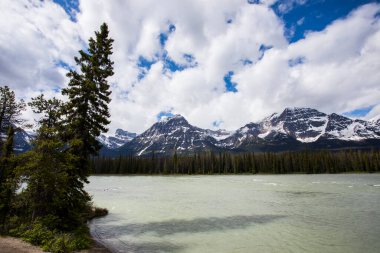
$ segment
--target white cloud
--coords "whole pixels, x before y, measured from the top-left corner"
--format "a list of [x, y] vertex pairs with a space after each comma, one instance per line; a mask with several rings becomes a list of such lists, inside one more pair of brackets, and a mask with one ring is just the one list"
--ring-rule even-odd
[[307, 0], [284, 0], [280, 1], [277, 2], [279, 2], [278, 6], [278, 10], [279, 12], [284, 14], [289, 12], [290, 11], [295, 7], [298, 5], [302, 5], [306, 4]]
[[[109, 24], [111, 36], [115, 41], [113, 59], [115, 63], [115, 74], [110, 81], [113, 89], [111, 107], [112, 121], [111, 132], [118, 128], [139, 132], [144, 130], [156, 121], [156, 115], [161, 111], [170, 111], [182, 114], [194, 125], [211, 128], [214, 121], [222, 121], [220, 128], [235, 129], [250, 121], [258, 120], [275, 111], [280, 111], [286, 106], [308, 106], [327, 112], [344, 112], [376, 104], [380, 101], [380, 72], [380, 21], [373, 17], [380, 9], [380, 4], [371, 4], [361, 7], [344, 19], [336, 21], [322, 31], [307, 33], [305, 39], [289, 45], [284, 35], [284, 23], [269, 7], [274, 1], [267, 1], [263, 4], [249, 4], [243, 0], [191, 0], [139, 1], [81, 0], [76, 23], [72, 22], [62, 8], [50, 1], [31, 1], [26, 4], [10, 0], [0, 2], [0, 12], [3, 18], [0, 22], [0, 81], [13, 87], [20, 97], [35, 95], [41, 90], [53, 95], [52, 88], [66, 85], [65, 69], [55, 64], [61, 60], [72, 65], [74, 56], [103, 21]], [[159, 61], [152, 65], [144, 78], [139, 80], [137, 62], [139, 56], [158, 60], [164, 49], [175, 62], [186, 64], [183, 54], [191, 54], [198, 65], [173, 73], [164, 70], [163, 62]], [[226, 93], [223, 78], [228, 71], [234, 71], [232, 81], [237, 83], [237, 93]], [[167, 32], [170, 24], [174, 24], [176, 28], [168, 37], [165, 48], [161, 47], [158, 37], [160, 33]], [[302, 58], [301, 64], [289, 66], [288, 61]], [[262, 55], [260, 45], [273, 46]], [[303, 1], [288, 1], [292, 5], [306, 3]], [[250, 60], [254, 64], [244, 65], [243, 60]]]
[[380, 104], [378, 104], [378, 105], [372, 108], [370, 112], [366, 115], [365, 119], [370, 120], [376, 120], [376, 121], [380, 119]]

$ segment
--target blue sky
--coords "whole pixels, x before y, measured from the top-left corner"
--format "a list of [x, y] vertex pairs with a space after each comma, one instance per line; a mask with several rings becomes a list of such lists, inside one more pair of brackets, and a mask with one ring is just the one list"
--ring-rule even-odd
[[[271, 7], [275, 10], [276, 14], [284, 20], [287, 31], [287, 36], [290, 42], [295, 42], [304, 38], [305, 33], [309, 31], [321, 31], [329, 24], [339, 18], [347, 16], [351, 11], [364, 4], [379, 1], [369, 0], [312, 0], [310, 1], [278, 1]], [[281, 10], [281, 5], [285, 5], [290, 5]]]
[[66, 71], [75, 67], [74, 57], [104, 21], [108, 23], [114, 43], [115, 76], [110, 80], [113, 90], [111, 106], [112, 121], [111, 130], [121, 127], [130, 131], [138, 132], [148, 127], [159, 118], [174, 114], [183, 114], [192, 124], [206, 128], [223, 128], [233, 130], [251, 121], [256, 121], [275, 112], [280, 112], [286, 107], [311, 107], [327, 113], [337, 112], [352, 117], [370, 118], [380, 114], [379, 62], [380, 56], [380, 1], [357, 0], [180, 0], [145, 1], [131, 0], [122, 1], [102, 0], [59, 0], [45, 1], [33, 0], [26, 2], [6, 0], [0, 3], [0, 13], [4, 18], [0, 25], [0, 82], [10, 84], [21, 97], [27, 98], [43, 91], [48, 96], [59, 96], [59, 90], [67, 84]]
[[373, 108], [374, 106], [372, 105], [367, 107], [361, 108], [360, 108], [353, 110], [352, 111], [343, 113], [343, 115], [350, 117], [363, 117], [367, 115]]
[[75, 22], [76, 20], [76, 12], [77, 14], [80, 10], [79, 9], [79, 1], [77, 0], [53, 0], [53, 1], [61, 6], [69, 16], [71, 20]]

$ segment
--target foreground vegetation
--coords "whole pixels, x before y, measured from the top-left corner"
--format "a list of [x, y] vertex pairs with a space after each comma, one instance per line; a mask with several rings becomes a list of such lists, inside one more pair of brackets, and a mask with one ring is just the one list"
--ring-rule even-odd
[[380, 150], [367, 151], [353, 150], [347, 150], [345, 151], [314, 151], [271, 153], [245, 153], [241, 154], [219, 153], [212, 153], [195, 154], [188, 156], [178, 156], [175, 154], [171, 157], [158, 157], [153, 155], [152, 157], [126, 157], [121, 156], [117, 158], [103, 157], [99, 157], [93, 158], [92, 163], [95, 174], [233, 174], [248, 173], [252, 174], [261, 173], [276, 174], [299, 173], [333, 173], [356, 172], [380, 172]]
[[103, 23], [99, 32], [95, 32], [96, 38], [90, 38], [87, 52], [79, 51], [80, 57], [75, 58], [79, 71], [72, 69], [67, 75], [70, 80], [67, 88], [62, 90], [62, 95], [66, 96], [67, 103], [55, 98], [46, 99], [43, 94], [31, 99], [28, 104], [34, 112], [40, 115], [37, 125], [37, 134], [32, 144], [32, 150], [17, 156], [13, 153], [13, 140], [15, 132], [20, 127], [25, 127], [24, 122], [21, 118], [21, 113], [26, 107], [26, 103], [22, 101], [16, 101], [14, 92], [8, 86], [0, 87], [0, 146], [4, 147], [0, 154], [0, 234], [10, 235], [19, 237], [50, 252], [69, 252], [87, 248], [91, 245], [91, 240], [87, 226], [87, 221], [94, 217], [107, 214], [107, 210], [94, 208], [89, 195], [84, 189], [84, 184], [88, 183], [87, 179], [91, 171], [90, 162], [90, 157], [96, 155], [101, 146], [95, 138], [107, 130], [106, 126], [110, 123], [108, 107], [110, 93], [107, 78], [113, 74], [113, 63], [110, 59], [113, 39], [108, 38], [109, 31], [107, 25]]

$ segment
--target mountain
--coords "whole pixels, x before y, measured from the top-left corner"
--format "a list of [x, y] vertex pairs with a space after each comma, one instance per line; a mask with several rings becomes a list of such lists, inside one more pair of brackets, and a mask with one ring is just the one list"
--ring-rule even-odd
[[147, 130], [123, 146], [118, 151], [124, 155], [142, 155], [154, 153], [159, 154], [167, 154], [172, 153], [175, 151], [180, 153], [187, 152], [193, 152], [210, 150], [214, 150], [219, 148], [214, 144], [218, 142], [218, 138], [225, 138], [230, 134], [224, 130], [215, 131], [202, 129], [191, 125], [188, 122], [182, 115], [176, 115], [175, 116], [164, 119], [156, 123]]
[[[106, 154], [113, 152], [109, 150], [113, 150], [118, 148], [125, 144], [137, 136], [137, 134], [128, 132], [121, 129], [117, 129], [114, 136], [106, 136], [102, 134], [98, 137], [98, 141], [102, 143], [104, 147], [101, 153]], [[26, 131], [20, 128], [15, 131], [14, 140], [14, 151], [17, 153], [22, 153], [27, 151], [31, 149], [32, 145], [32, 141], [36, 133], [32, 131]], [[4, 135], [3, 138], [7, 138]]]
[[114, 136], [107, 136], [103, 134], [101, 134], [98, 138], [98, 140], [105, 148], [110, 149], [115, 149], [120, 147], [130, 141], [138, 135], [136, 133], [132, 133], [121, 129], [117, 129]]
[[276, 113], [268, 117], [257, 123], [250, 123], [239, 129], [231, 136], [221, 141], [218, 146], [232, 150], [247, 151], [277, 151], [322, 148], [364, 147], [362, 146], [372, 145], [373, 142], [380, 144], [380, 125], [376, 122], [358, 120], [354, 120], [334, 113], [329, 115], [310, 108], [287, 108], [281, 113]]
[[[99, 154], [104, 156], [133, 155], [141, 156], [154, 154], [161, 155], [169, 155], [175, 153], [189, 153], [209, 151], [217, 151], [244, 152], [253, 151], [257, 152], [268, 151], [272, 152], [311, 149], [380, 148], [380, 118], [376, 117], [368, 121], [353, 119], [333, 113], [327, 114], [311, 108], [287, 108], [282, 112], [273, 114], [258, 122], [251, 122], [233, 132], [222, 130], [214, 130], [204, 129], [191, 125], [182, 115], [176, 115], [162, 120], [154, 124], [147, 130], [139, 135], [118, 128], [113, 136], [99, 135], [98, 140], [104, 145]], [[34, 133], [19, 129], [15, 134], [15, 153], [21, 153], [30, 149]]]
[[372, 122], [380, 124], [380, 114], [370, 119], [369, 121]]
[[22, 153], [27, 151], [31, 149], [31, 143], [34, 137], [35, 133], [33, 132], [28, 132], [20, 128], [17, 128], [16, 132], [15, 130], [14, 141], [14, 149], [15, 153]]
[[286, 108], [282, 113], [275, 113], [259, 122], [251, 122], [233, 132], [222, 130], [215, 131], [207, 129], [203, 129], [193, 126], [181, 115], [176, 115], [158, 122], [147, 130], [119, 148], [112, 150], [113, 154], [126, 155], [135, 155], [139, 156], [152, 154], [165, 155], [176, 153], [191, 153], [211, 150], [216, 151], [231, 151], [235, 152], [256, 151], [279, 151], [313, 149], [367, 148], [380, 147], [380, 125], [379, 121], [354, 120], [334, 113], [326, 114], [310, 108]]

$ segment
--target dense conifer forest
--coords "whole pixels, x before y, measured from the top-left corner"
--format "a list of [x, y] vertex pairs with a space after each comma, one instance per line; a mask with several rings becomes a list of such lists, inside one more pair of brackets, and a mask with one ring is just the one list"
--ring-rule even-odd
[[96, 157], [92, 158], [93, 174], [158, 174], [162, 175], [171, 174], [255, 174], [259, 173], [270, 174], [307, 173], [334, 173], [357, 172], [380, 172], [380, 150], [367, 151], [355, 150], [346, 150], [344, 151], [314, 151], [271, 153], [245, 153], [241, 154], [221, 153], [215, 153], [211, 152], [182, 156], [175, 154], [170, 157], [155, 156], [154, 154], [150, 157], [121, 156], [116, 158], [106, 157]]

